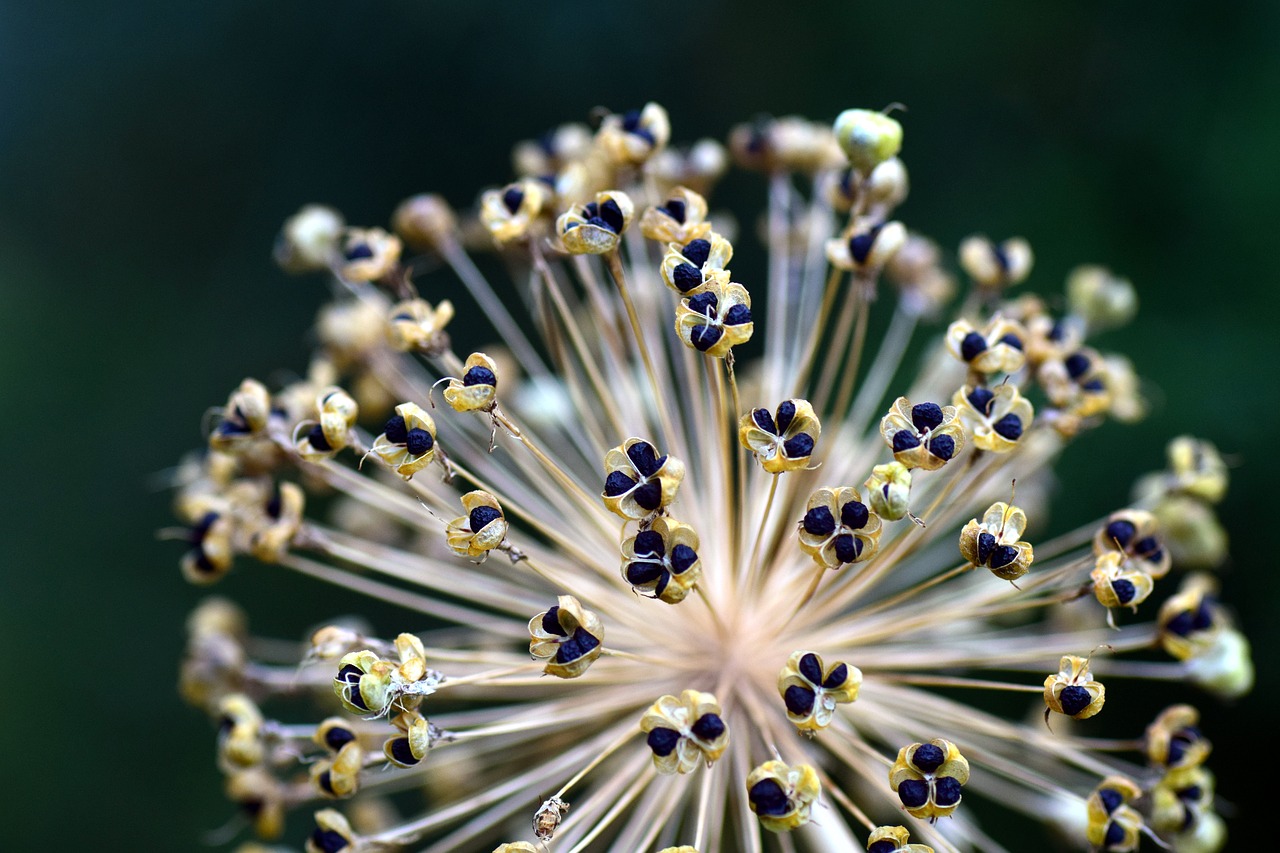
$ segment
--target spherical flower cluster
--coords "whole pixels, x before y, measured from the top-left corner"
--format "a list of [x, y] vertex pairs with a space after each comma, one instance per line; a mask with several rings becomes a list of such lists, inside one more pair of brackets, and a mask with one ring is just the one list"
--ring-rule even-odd
[[[401, 849], [510, 853], [818, 851], [917, 853], [1027, 848], [968, 804], [981, 799], [1065, 829], [1076, 849], [1134, 851], [1145, 834], [1183, 853], [1222, 849], [1226, 830], [1215, 810], [1209, 744], [1191, 704], [1165, 709], [1142, 735], [1104, 736], [1113, 704], [1141, 701], [1142, 691], [1104, 690], [1115, 678], [1165, 678], [1233, 698], [1253, 683], [1249, 649], [1207, 573], [1225, 559], [1226, 536], [1215, 515], [1228, 470], [1213, 445], [1183, 436], [1171, 445], [1167, 470], [1142, 479], [1129, 506], [1104, 508], [1084, 527], [1048, 537], [1050, 471], [1077, 434], [1144, 413], [1129, 362], [1099, 350], [1094, 335], [1131, 319], [1138, 301], [1128, 281], [1094, 265], [1071, 273], [1066, 300], [1008, 293], [1033, 275], [1028, 241], [967, 238], [957, 252], [970, 292], [951, 310], [957, 282], [941, 248], [893, 217], [909, 192], [901, 123], [888, 111], [846, 110], [833, 125], [765, 116], [716, 141], [673, 147], [668, 114], [656, 102], [518, 144], [513, 179], [481, 195], [476, 210], [455, 214], [438, 195], [412, 195], [392, 215], [393, 230], [350, 227], [336, 210], [307, 206], [285, 223], [275, 255], [288, 273], [328, 274], [337, 296], [319, 312], [312, 363], [283, 387], [244, 379], [211, 420], [206, 448], [181, 463], [174, 480], [184, 576], [200, 585], [221, 581], [244, 557], [341, 587], [340, 614], [369, 598], [397, 607], [398, 624], [373, 626], [327, 615], [305, 644], [255, 637], [237, 605], [210, 598], [191, 616], [179, 689], [217, 728], [217, 766], [248, 829], [271, 840], [302, 811], [308, 852], [344, 853]], [[767, 270], [730, 269], [736, 238], [709, 200], [730, 159], [767, 180]], [[524, 292], [492, 285], [471, 256], [493, 249]], [[982, 691], [1022, 694], [1022, 708], [995, 714]]]

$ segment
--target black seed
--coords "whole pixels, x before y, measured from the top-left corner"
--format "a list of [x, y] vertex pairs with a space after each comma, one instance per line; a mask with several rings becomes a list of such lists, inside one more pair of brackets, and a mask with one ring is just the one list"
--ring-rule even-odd
[[675, 267], [672, 276], [676, 288], [682, 292], [687, 292], [702, 284], [702, 273], [690, 263], [682, 263]]
[[567, 233], [568, 231], [578, 227], [580, 223], [571, 220], [565, 222], [564, 227], [564, 232]]
[[867, 853], [895, 853], [899, 849], [893, 841], [885, 839], [876, 842], [870, 845], [867, 849]]
[[1193, 630], [1200, 631], [1207, 630], [1213, 626], [1214, 619], [1212, 610], [1209, 599], [1203, 599], [1196, 610], [1191, 626]]
[[990, 407], [994, 399], [994, 393], [988, 389], [983, 387], [975, 387], [968, 396], [968, 399], [973, 408], [984, 415], [990, 415]]
[[688, 307], [690, 311], [703, 316], [715, 317], [718, 307], [718, 299], [712, 292], [703, 292], [690, 298], [688, 302]]
[[943, 749], [932, 743], [927, 743], [919, 746], [912, 755], [911, 764], [923, 773], [932, 773], [944, 762], [946, 755]]
[[751, 310], [744, 304], [739, 303], [732, 306], [724, 316], [723, 321], [726, 325], [742, 325], [752, 322], [752, 317]]
[[1136, 595], [1136, 589], [1133, 584], [1128, 580], [1122, 578], [1111, 581], [1111, 586], [1117, 597], [1120, 604], [1124, 605], [1129, 603]]
[[1178, 798], [1186, 802], [1194, 802], [1200, 800], [1203, 795], [1202, 789], [1198, 785], [1193, 785], [1177, 791], [1176, 794]]
[[767, 409], [759, 408], [752, 411], [752, 419], [759, 428], [766, 432], [776, 435], [780, 434], [770, 413]]
[[689, 546], [684, 544], [680, 544], [675, 546], [672, 550], [670, 562], [673, 570], [676, 574], [681, 574], [690, 569], [698, 559], [698, 554]]
[[882, 226], [878, 224], [866, 232], [852, 237], [848, 243], [850, 253], [857, 264], [864, 264], [873, 248], [877, 237], [881, 230]]
[[806, 433], [801, 433], [783, 443], [783, 455], [790, 459], [802, 459], [811, 455], [814, 447], [814, 439]]
[[517, 213], [524, 199], [524, 191], [518, 187], [509, 187], [503, 194], [502, 201], [507, 210], [513, 215]]
[[665, 456], [659, 457], [654, 447], [647, 442], [639, 441], [630, 445], [626, 450], [626, 454], [637, 471], [644, 477], [650, 477], [656, 474], [666, 460]]
[[923, 432], [934, 429], [941, 425], [944, 416], [941, 408], [937, 403], [927, 402], [913, 406], [911, 412], [911, 419], [913, 424], [919, 432]]
[[710, 241], [703, 239], [692, 240], [682, 248], [681, 252], [684, 257], [691, 261], [694, 266], [700, 268], [708, 261], [711, 246]]
[[791, 685], [784, 692], [784, 702], [788, 710], [795, 716], [806, 716], [812, 712], [816, 697], [815, 690], [799, 685]]
[[1101, 378], [1095, 378], [1083, 383], [1080, 387], [1084, 390], [1093, 393], [1101, 393], [1106, 390], [1106, 386], [1104, 382]]
[[637, 534], [633, 547], [634, 552], [637, 556], [662, 557], [666, 555], [666, 547], [661, 535], [655, 530], [645, 530]]
[[493, 371], [488, 368], [481, 366], [474, 366], [467, 371], [462, 380], [464, 386], [469, 387], [480, 385], [489, 386], [496, 386], [496, 376]]
[[650, 512], [655, 511], [661, 506], [662, 490], [660, 483], [653, 481], [648, 481], [637, 487], [633, 495], [636, 502], [640, 507]]
[[1126, 549], [1136, 533], [1136, 528], [1132, 523], [1126, 520], [1116, 520], [1107, 525], [1105, 532], [1105, 539], [1115, 544], [1122, 549]]
[[999, 339], [1000, 342], [1020, 351], [1024, 348], [1021, 339], [1014, 334], [1010, 333], [1003, 336]]
[[1191, 611], [1181, 611], [1165, 625], [1164, 630], [1175, 635], [1185, 637], [1189, 635], [1194, 629], [1194, 624], [1195, 614]]
[[945, 461], [951, 459], [955, 452], [955, 442], [950, 436], [940, 435], [933, 438], [929, 443], [929, 451], [935, 456]]
[[690, 341], [698, 351], [705, 352], [714, 346], [723, 336], [723, 329], [715, 326], [700, 325], [692, 328], [690, 332]]
[[344, 251], [344, 256], [346, 260], [351, 261], [366, 259], [373, 257], [374, 253], [371, 247], [364, 243], [358, 243]]
[[1124, 842], [1125, 838], [1125, 832], [1123, 827], [1118, 823], [1114, 822], [1110, 822], [1107, 827], [1103, 844], [1103, 849], [1110, 849], [1118, 846]]
[[1092, 697], [1086, 688], [1076, 685], [1069, 685], [1058, 696], [1064, 713], [1073, 717], [1087, 708], [1092, 703]]
[[1048, 338], [1053, 341], [1058, 342], [1062, 341], [1066, 333], [1065, 327], [1061, 320], [1056, 320], [1053, 324], [1048, 334]]
[[558, 619], [559, 607], [558, 605], [547, 610], [543, 617], [541, 625], [543, 631], [549, 634], [560, 636], [567, 636], [567, 632], [561, 625]]
[[834, 517], [830, 510], [824, 506], [816, 506], [805, 514], [802, 524], [806, 532], [816, 536], [827, 536], [834, 532], [836, 524]]
[[1123, 803], [1123, 797], [1121, 793], [1113, 789], [1108, 788], [1104, 788], [1098, 791], [1098, 796], [1106, 812], [1110, 814]]
[[1137, 542], [1133, 547], [1132, 553], [1136, 556], [1150, 560], [1157, 561], [1162, 557], [1162, 551], [1160, 543], [1155, 537], [1147, 537]]
[[325, 770], [318, 776], [316, 781], [321, 790], [332, 796], [337, 796], [337, 792], [333, 789], [331, 771]]
[[1019, 553], [1018, 548], [1008, 545], [1002, 545], [993, 549], [991, 553], [989, 565], [992, 569], [999, 569], [1012, 563], [1018, 559]]
[[360, 710], [371, 710], [364, 701], [359, 686], [363, 673], [358, 667], [349, 664], [340, 671], [337, 677], [338, 681], [347, 685], [345, 695], [349, 703]]
[[348, 846], [347, 840], [336, 831], [317, 828], [310, 836], [310, 843], [323, 853], [337, 853]]
[[920, 440], [911, 432], [907, 430], [900, 430], [894, 434], [892, 441], [893, 451], [896, 453], [912, 449], [920, 446]]
[[851, 500], [845, 503], [841, 509], [841, 520], [843, 525], [851, 529], [860, 529], [866, 526], [869, 519], [869, 512], [865, 504], [855, 500]]
[[725, 726], [719, 715], [708, 713], [699, 718], [690, 729], [693, 734], [705, 742], [713, 742], [725, 732]]
[[588, 632], [585, 628], [579, 627], [569, 639], [560, 644], [555, 657], [556, 661], [560, 663], [569, 663], [585, 656], [600, 645], [600, 640]]
[[861, 541], [848, 533], [836, 537], [834, 544], [835, 555], [841, 563], [851, 563], [857, 560], [863, 547]]
[[775, 416], [779, 435], [783, 434], [789, 429], [796, 412], [796, 408], [794, 402], [790, 400], [785, 400], [777, 408]]
[[622, 119], [624, 131], [633, 132], [638, 129], [641, 116], [641, 110], [637, 109], [632, 109], [623, 114]]
[[680, 224], [684, 224], [686, 216], [686, 206], [684, 201], [679, 199], [669, 199], [662, 209], [673, 219]]
[[984, 352], [987, 348], [985, 338], [979, 333], [975, 331], [970, 331], [963, 339], [960, 346], [961, 354], [962, 358], [967, 362], [972, 361]]
[[834, 689], [839, 687], [844, 683], [848, 676], [848, 669], [847, 665], [843, 663], [839, 663], [823, 681], [822, 686], [827, 689]]
[[654, 754], [660, 757], [668, 755], [676, 748], [681, 737], [677, 731], [668, 728], [658, 727], [650, 731], [647, 736], [647, 743]]
[[413, 755], [408, 738], [401, 737], [393, 740], [391, 746], [391, 753], [395, 760], [401, 764], [408, 765], [415, 765], [420, 760]]
[[748, 793], [750, 803], [757, 815], [774, 816], [780, 816], [786, 814], [790, 808], [786, 793], [780, 784], [772, 779], [765, 779], [752, 786]]
[[583, 215], [583, 219], [599, 218], [599, 205], [595, 202], [590, 202], [584, 206]]
[[469, 513], [469, 525], [472, 532], [477, 533], [487, 525], [492, 522], [502, 517], [502, 513], [498, 510], [492, 507], [486, 506], [478, 506]]
[[324, 452], [332, 450], [332, 447], [326, 438], [323, 430], [318, 423], [307, 433], [307, 440], [316, 451]]
[[1023, 426], [1020, 418], [1012, 413], [1008, 413], [993, 425], [993, 430], [1001, 436], [1010, 441], [1016, 441], [1021, 437], [1023, 430]]
[[1067, 357], [1064, 362], [1067, 371], [1071, 379], [1077, 380], [1089, 370], [1090, 366], [1090, 360], [1088, 356], [1082, 353], [1077, 352]]
[[637, 480], [620, 471], [614, 471], [609, 474], [606, 480], [604, 488], [604, 495], [611, 497], [616, 497], [629, 491], [636, 486]]
[[615, 233], [621, 233], [625, 224], [624, 216], [619, 206], [614, 199], [609, 199], [600, 205], [600, 216], [605, 222], [608, 228]]
[[409, 453], [414, 456], [421, 456], [431, 451], [434, 445], [434, 439], [427, 430], [419, 428], [415, 428], [408, 431], [406, 438], [406, 446]]
[[252, 798], [240, 801], [239, 805], [242, 811], [251, 816], [257, 816], [262, 810], [265, 804], [261, 799]]
[[1192, 742], [1185, 737], [1174, 736], [1170, 740], [1166, 757], [1166, 764], [1170, 766], [1176, 766], [1181, 763], [1186, 753], [1186, 749]]
[[816, 686], [822, 682], [822, 673], [819, 661], [816, 655], [812, 653], [807, 653], [801, 657], [798, 663], [798, 672]]
[[654, 582], [667, 572], [662, 563], [638, 562], [629, 563], [626, 570], [626, 578], [629, 583], [635, 586], [642, 586]]
[[937, 805], [944, 807], [954, 806], [960, 801], [962, 793], [962, 786], [954, 777], [943, 777], [936, 779], [934, 787], [934, 800]]
[[218, 727], [218, 735], [221, 737], [226, 737], [236, 725], [236, 720], [230, 716], [223, 716], [219, 722]]
[[903, 805], [909, 808], [921, 807], [927, 803], [929, 792], [929, 785], [921, 780], [908, 779], [901, 782], [898, 788], [897, 793]]
[[615, 233], [607, 221], [603, 218], [599, 216], [594, 216], [586, 220], [586, 224], [608, 231]]
[[355, 734], [351, 731], [340, 726], [333, 726], [326, 733], [324, 739], [328, 748], [336, 752], [347, 743], [356, 739]]
[[996, 546], [997, 542], [996, 537], [988, 532], [980, 532], [977, 538], [977, 561], [979, 565], [987, 565], [992, 552]]

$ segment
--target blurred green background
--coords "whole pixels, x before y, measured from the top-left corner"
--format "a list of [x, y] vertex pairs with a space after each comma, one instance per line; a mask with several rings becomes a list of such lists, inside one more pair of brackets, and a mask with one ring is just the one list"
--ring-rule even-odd
[[[1231, 709], [1203, 698], [1221, 794], [1236, 804], [1235, 839], [1260, 841], [1270, 766], [1261, 764], [1273, 730], [1280, 607], [1272, 554], [1276, 372], [1275, 204], [1280, 197], [1280, 4], [939, 2], [433, 3], [246, 2], [20, 3], [0, 2], [0, 351], [5, 433], [0, 633], [13, 675], [0, 714], [5, 849], [191, 850], [226, 818], [207, 722], [179, 703], [173, 687], [186, 612], [201, 595], [178, 577], [179, 546], [155, 542], [154, 531], [169, 523], [167, 498], [154, 478], [201, 439], [200, 416], [245, 376], [305, 366], [307, 327], [323, 290], [315, 281], [285, 279], [269, 262], [271, 240], [284, 217], [308, 200], [335, 204], [355, 223], [382, 223], [402, 196], [433, 189], [460, 206], [509, 176], [509, 145], [602, 105], [622, 110], [656, 98], [669, 109], [677, 140], [716, 135], [762, 111], [830, 119], [842, 108], [902, 102], [913, 193], [900, 217], [950, 248], [971, 231], [1026, 235], [1038, 254], [1031, 287], [1051, 294], [1076, 262], [1099, 261], [1134, 279], [1144, 306], [1138, 322], [1103, 343], [1128, 352], [1160, 391], [1154, 416], [1137, 427], [1110, 426], [1075, 446], [1060, 508], [1067, 520], [1121, 505], [1136, 474], [1162, 466], [1164, 440], [1184, 431], [1210, 438], [1239, 464], [1223, 513], [1235, 559], [1223, 572], [1227, 592], [1253, 642], [1262, 681], [1251, 698]], [[366, 607], [244, 560], [219, 591], [248, 602], [257, 627], [294, 637], [321, 618]], [[754, 212], [764, 200], [761, 183], [748, 176], [735, 184]], [[734, 266], [745, 282], [763, 272]]]

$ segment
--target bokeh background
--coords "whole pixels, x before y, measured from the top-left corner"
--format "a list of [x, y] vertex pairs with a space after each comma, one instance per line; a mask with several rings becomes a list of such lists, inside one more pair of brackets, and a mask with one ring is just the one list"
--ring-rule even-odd
[[[1138, 322], [1104, 342], [1129, 353], [1157, 390], [1154, 416], [1137, 427], [1108, 426], [1073, 447], [1058, 508], [1063, 524], [1121, 505], [1136, 474], [1162, 466], [1164, 440], [1182, 431], [1210, 438], [1238, 464], [1223, 514], [1234, 541], [1223, 584], [1253, 642], [1261, 680], [1253, 696], [1231, 708], [1203, 698], [1222, 796], [1236, 804], [1235, 839], [1265, 843], [1273, 810], [1265, 799], [1275, 715], [1280, 586], [1273, 564], [1277, 347], [1272, 331], [1280, 312], [1274, 269], [1280, 176], [1280, 4], [851, 2], [443, 3], [249, 2], [0, 2], [0, 379], [2, 385], [0, 633], [10, 678], [0, 708], [4, 849], [192, 850], [226, 819], [208, 724], [178, 701], [173, 687], [186, 611], [201, 597], [178, 577], [179, 546], [153, 537], [170, 519], [156, 476], [201, 440], [200, 416], [243, 377], [305, 366], [307, 325], [323, 291], [318, 282], [287, 279], [269, 263], [270, 244], [281, 220], [305, 201], [333, 203], [355, 223], [383, 223], [402, 196], [433, 189], [460, 206], [509, 177], [509, 144], [603, 105], [621, 110], [655, 98], [669, 108], [677, 140], [716, 135], [762, 111], [830, 119], [842, 108], [902, 102], [913, 193], [900, 217], [952, 248], [968, 233], [1025, 234], [1038, 254], [1032, 288], [1055, 293], [1071, 265], [1099, 260], [1134, 279], [1144, 304]], [[221, 590], [246, 602], [263, 631], [294, 637], [322, 618], [367, 607], [243, 560]], [[754, 210], [764, 201], [759, 179], [745, 175], [725, 190]], [[1175, 686], [1144, 704], [1138, 716], [1190, 691]], [[734, 264], [743, 281], [762, 273]]]

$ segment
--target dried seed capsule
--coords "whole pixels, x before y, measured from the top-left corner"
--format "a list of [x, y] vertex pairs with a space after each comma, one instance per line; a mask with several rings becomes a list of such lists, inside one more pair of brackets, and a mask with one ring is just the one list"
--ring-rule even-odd
[[867, 218], [860, 218], [851, 223], [839, 237], [829, 240], [826, 245], [826, 255], [830, 263], [838, 269], [863, 273], [873, 273], [886, 265], [907, 241], [906, 228], [898, 221], [881, 222]]
[[867, 853], [934, 853], [933, 848], [922, 844], [908, 844], [910, 836], [907, 828], [900, 826], [880, 826], [871, 831], [867, 844]]
[[306, 853], [338, 853], [355, 850], [361, 841], [345, 817], [339, 812], [329, 809], [324, 809], [315, 813], [316, 829], [308, 836], [305, 847]]
[[858, 668], [839, 661], [825, 667], [821, 658], [816, 652], [794, 651], [778, 676], [777, 688], [785, 704], [788, 719], [802, 732], [808, 734], [826, 728], [833, 719], [836, 705], [855, 702], [862, 682], [862, 673]]
[[641, 719], [640, 728], [646, 734], [656, 770], [664, 774], [687, 774], [704, 762], [709, 767], [723, 754], [729, 743], [729, 731], [722, 718], [722, 712], [714, 695], [693, 690], [683, 690], [680, 696], [664, 695], [654, 702]]
[[575, 678], [581, 676], [603, 651], [604, 625], [596, 614], [583, 608], [575, 597], [559, 596], [557, 605], [536, 615], [528, 624], [531, 637], [530, 652], [536, 659], [546, 660], [544, 673], [560, 678]]
[[1024, 343], [1028, 333], [1020, 324], [997, 315], [980, 329], [975, 327], [966, 319], [957, 320], [948, 327], [945, 340], [949, 352], [975, 372], [986, 375], [1001, 373], [1014, 373], [1021, 369], [1026, 362]]
[[1130, 607], [1135, 613], [1138, 606], [1148, 597], [1154, 588], [1154, 582], [1148, 574], [1131, 566], [1120, 552], [1112, 551], [1099, 556], [1095, 562], [1095, 567], [1090, 575], [1096, 599], [1106, 608]]
[[698, 536], [691, 526], [661, 515], [654, 520], [650, 528], [642, 531], [622, 543], [622, 576], [639, 593], [673, 604], [681, 602], [701, 579], [701, 562], [697, 552], [699, 545]]
[[681, 300], [676, 310], [675, 328], [677, 334], [686, 345], [711, 357], [722, 358], [728, 356], [732, 348], [748, 341], [754, 332], [750, 295], [742, 285], [728, 281], [728, 272], [715, 273], [713, 279], [697, 288], [697, 292]]
[[1216, 581], [1208, 575], [1198, 574], [1187, 577], [1178, 593], [1172, 596], [1161, 605], [1157, 621], [1160, 643], [1164, 650], [1174, 658], [1185, 661], [1208, 654], [1213, 648], [1221, 631], [1230, 624], [1215, 599], [1217, 588]]
[[987, 509], [981, 522], [975, 519], [968, 522], [961, 532], [959, 546], [962, 557], [975, 566], [988, 568], [995, 576], [1005, 580], [1014, 581], [1026, 574], [1035, 557], [1030, 542], [1020, 541], [1027, 524], [1025, 512], [1021, 508], [998, 501]]
[[1060, 672], [1046, 677], [1044, 684], [1045, 718], [1047, 722], [1050, 711], [1078, 719], [1088, 719], [1101, 711], [1105, 700], [1105, 688], [1103, 684], [1095, 680], [1089, 668], [1089, 659], [1066, 654], [1060, 661]]
[[801, 399], [792, 399], [781, 402], [773, 414], [764, 408], [758, 408], [740, 418], [739, 438], [742, 445], [752, 452], [765, 471], [774, 474], [806, 468], [821, 432], [821, 425], [809, 402]]
[[341, 243], [341, 255], [336, 271], [339, 276], [348, 281], [356, 282], [373, 281], [386, 277], [396, 269], [403, 248], [400, 239], [380, 228], [349, 228], [344, 231]]
[[392, 222], [394, 230], [409, 245], [418, 249], [437, 249], [454, 239], [457, 231], [457, 221], [453, 211], [445, 200], [437, 194], [419, 194], [404, 200], [394, 212]]
[[966, 438], [962, 424], [957, 419], [957, 409], [953, 406], [941, 407], [934, 403], [922, 403], [914, 405], [905, 397], [899, 397], [881, 422], [880, 433], [893, 452], [895, 460], [908, 468], [920, 468], [924, 470], [938, 470], [963, 450]]
[[666, 110], [655, 102], [649, 102], [641, 109], [605, 116], [596, 135], [596, 143], [614, 165], [635, 165], [643, 163], [666, 146], [670, 138], [670, 124]]
[[1141, 832], [1144, 825], [1141, 815], [1127, 803], [1141, 797], [1141, 789], [1129, 779], [1118, 776], [1106, 777], [1089, 797], [1086, 804], [1088, 821], [1085, 838], [1098, 850], [1125, 853], [1136, 850], [1140, 842]]
[[978, 449], [1001, 453], [1014, 449], [1030, 427], [1034, 417], [1034, 411], [1030, 402], [1023, 397], [1017, 387], [1008, 382], [991, 389], [981, 386], [964, 386], [957, 391], [952, 401], [957, 410], [960, 421]]
[[672, 502], [684, 476], [684, 465], [679, 459], [666, 455], [659, 455], [653, 445], [639, 438], [629, 438], [621, 445], [610, 450], [604, 460], [606, 476], [602, 497], [607, 508], [625, 519], [637, 520], [646, 518], [660, 511]]
[[711, 231], [711, 224], [706, 221], [707, 202], [700, 194], [681, 185], [668, 192], [665, 201], [660, 205], [647, 208], [642, 215], [640, 226], [642, 232], [647, 239], [665, 243], [677, 243], [682, 245], [694, 240], [705, 238]]
[[477, 352], [469, 355], [464, 365], [465, 371], [461, 378], [450, 378], [443, 394], [446, 402], [457, 412], [491, 411], [496, 403], [497, 364], [486, 354]]
[[864, 485], [867, 492], [867, 499], [872, 511], [882, 519], [892, 521], [900, 520], [909, 513], [909, 505], [911, 481], [911, 470], [901, 463], [895, 462], [875, 466]]
[[450, 521], [446, 529], [446, 542], [451, 551], [459, 556], [471, 559], [484, 559], [492, 549], [500, 546], [506, 538], [508, 525], [498, 500], [491, 494], [480, 489], [463, 495], [461, 499], [466, 514]]
[[746, 779], [748, 803], [764, 828], [774, 832], [790, 831], [809, 822], [812, 805], [821, 793], [821, 787], [817, 774], [811, 766], [803, 764], [791, 767], [779, 760], [772, 760], [754, 768]]
[[1154, 579], [1160, 579], [1166, 575], [1171, 565], [1171, 557], [1158, 535], [1159, 523], [1153, 514], [1142, 510], [1127, 509], [1112, 514], [1094, 537], [1092, 548], [1096, 557], [1111, 552], [1120, 552], [1124, 557], [1129, 567], [1146, 573]]
[[917, 743], [901, 748], [889, 774], [890, 787], [896, 793], [907, 812], [915, 817], [933, 820], [951, 815], [959, 805], [962, 797], [962, 788], [969, 780], [969, 764], [954, 744], [942, 739], [935, 739], [927, 743]]
[[454, 315], [454, 308], [449, 300], [443, 300], [434, 307], [423, 299], [410, 299], [393, 306], [388, 313], [388, 338], [392, 346], [401, 351], [418, 352], [428, 355], [436, 355], [449, 347], [449, 338], [444, 330]]
[[370, 452], [374, 454], [406, 480], [427, 467], [434, 460], [436, 449], [436, 429], [434, 421], [425, 410], [413, 403], [403, 403], [395, 407], [395, 415], [387, 421], [382, 432], [375, 440]]
[[1183, 704], [1166, 707], [1147, 728], [1144, 737], [1144, 750], [1150, 764], [1166, 771], [1179, 771], [1202, 765], [1212, 751], [1212, 746], [1199, 729], [1200, 713], [1192, 706]]
[[621, 235], [629, 225], [635, 208], [629, 196], [620, 191], [612, 190], [597, 193], [594, 200], [584, 205], [577, 205], [559, 217], [556, 223], [556, 232], [565, 250], [572, 254], [604, 254], [617, 248]]
[[709, 283], [727, 279], [727, 265], [732, 257], [733, 249], [728, 240], [713, 231], [704, 236], [681, 243], [671, 242], [660, 266], [660, 273], [667, 286], [682, 296], [693, 296]]
[[799, 522], [798, 533], [801, 549], [819, 564], [828, 568], [838, 569], [844, 565], [871, 559], [877, 551], [882, 528], [880, 518], [863, 503], [856, 489], [849, 487], [830, 488], [824, 487], [815, 491], [807, 501], [805, 517]]
[[545, 200], [545, 190], [537, 180], [522, 180], [500, 189], [488, 190], [482, 194], [480, 204], [480, 218], [498, 246], [525, 240], [531, 235], [533, 227], [542, 211]]
[[971, 236], [962, 242], [959, 251], [960, 264], [971, 278], [981, 287], [996, 290], [1020, 283], [1029, 275], [1033, 261], [1031, 247], [1025, 239], [1016, 237], [997, 244], [983, 236]]

